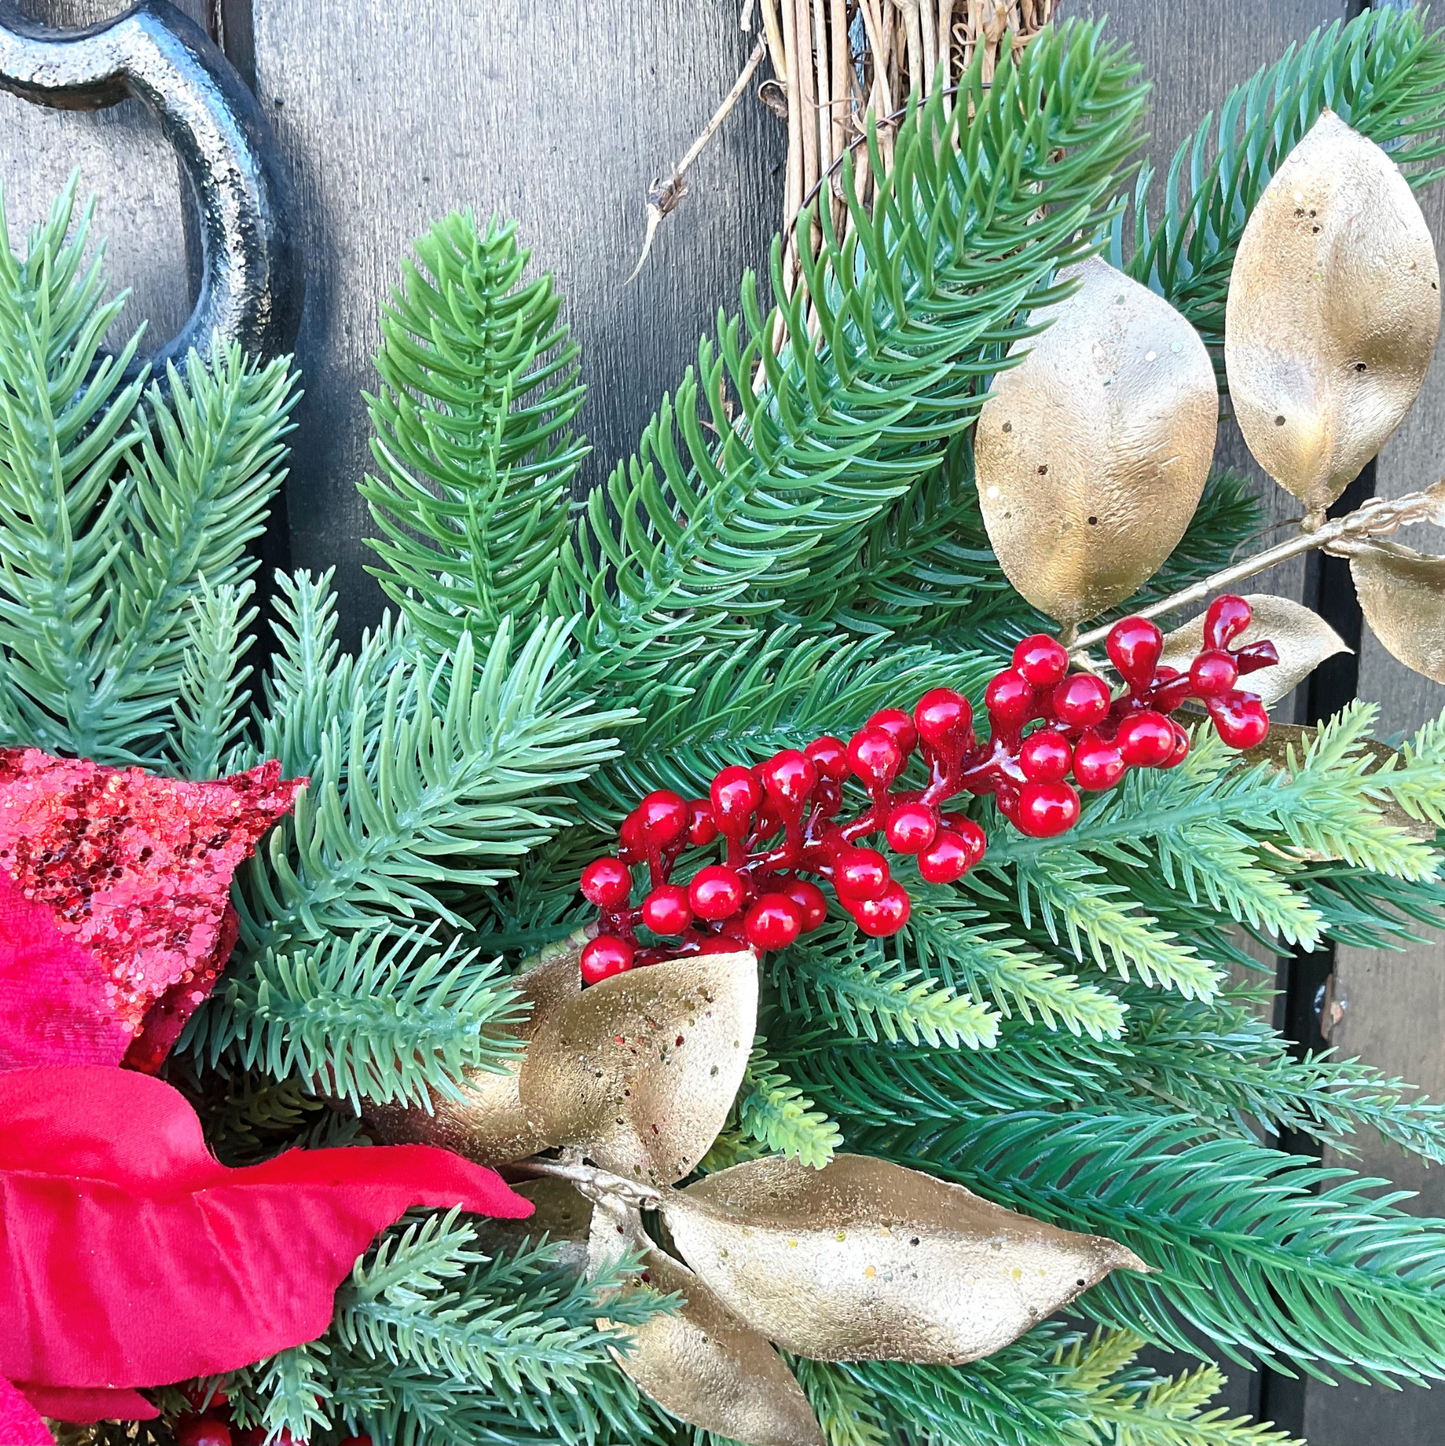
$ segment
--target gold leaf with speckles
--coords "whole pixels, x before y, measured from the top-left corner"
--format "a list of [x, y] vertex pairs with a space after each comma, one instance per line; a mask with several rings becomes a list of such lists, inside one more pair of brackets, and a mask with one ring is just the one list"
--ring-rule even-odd
[[543, 1020], [531, 1040], [517, 1083], [524, 1116], [539, 1123], [550, 1145], [581, 1146], [588, 1158], [607, 1171], [654, 1186], [668, 1185], [691, 1172], [719, 1134], [740, 1084], [755, 1034], [758, 986], [756, 955], [749, 950], [671, 960], [613, 976], [564, 1001]]
[[[679, 1419], [751, 1446], [821, 1446], [825, 1438], [797, 1381], [763, 1335], [739, 1321], [692, 1271], [653, 1244], [644, 1234], [637, 1214], [609, 1197], [594, 1209], [591, 1260], [592, 1272], [614, 1263], [628, 1250], [642, 1250], [640, 1282], [662, 1293], [680, 1292], [686, 1301], [677, 1313], [655, 1315], [641, 1326], [629, 1329], [631, 1351], [614, 1353], [620, 1365], [642, 1391]], [[604, 1316], [597, 1323], [605, 1329], [611, 1324]]]
[[1439, 272], [1431, 234], [1407, 181], [1385, 152], [1327, 109], [1285, 160], [1256, 205], [1237, 249], [1227, 302], [1225, 355], [1232, 404], [1249, 449], [1268, 473], [1319, 517], [1382, 446], [1412, 406], [1430, 363], [1440, 324]]
[[970, 1362], [1000, 1349], [1115, 1268], [1148, 1269], [1130, 1250], [1106, 1238], [1069, 1232], [1006, 1210], [964, 1189], [885, 1161], [841, 1154], [820, 1172], [778, 1156], [737, 1165], [664, 1197], [660, 1207], [679, 1253], [731, 1311], [787, 1350], [821, 1360], [886, 1359], [945, 1364]]
[[1408, 667], [1437, 682], [1445, 682], [1445, 558], [1420, 553], [1401, 545], [1387, 542], [1370, 542], [1351, 549], [1350, 558], [1351, 573], [1365, 620], [1387, 650]]
[[[1264, 639], [1274, 642], [1280, 658], [1279, 664], [1241, 676], [1237, 687], [1258, 695], [1267, 708], [1284, 698], [1324, 660], [1338, 653], [1351, 651], [1334, 630], [1317, 613], [1290, 599], [1272, 595], [1252, 594], [1245, 597], [1253, 612], [1249, 626], [1229, 644], [1233, 648]], [[1161, 662], [1185, 672], [1203, 645], [1203, 614], [1165, 636]]]
[[1031, 324], [1051, 322], [1042, 334], [1016, 342], [1008, 354], [1025, 360], [998, 375], [979, 417], [975, 442], [976, 479], [985, 526], [1000, 564], [1014, 587], [1032, 604], [1064, 624], [1081, 623], [1128, 597], [1155, 573], [1174, 550], [1196, 511], [1212, 458], [1218, 415], [1217, 385], [1206, 347], [1188, 322], [1164, 300], [1097, 258], [1059, 273], [1082, 283], [1070, 298], [1032, 313]]

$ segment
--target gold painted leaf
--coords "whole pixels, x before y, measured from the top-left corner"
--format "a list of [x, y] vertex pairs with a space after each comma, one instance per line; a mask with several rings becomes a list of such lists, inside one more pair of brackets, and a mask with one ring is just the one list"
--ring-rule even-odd
[[680, 1254], [730, 1310], [786, 1349], [821, 1360], [887, 1359], [946, 1364], [970, 1362], [1000, 1349], [1115, 1268], [1148, 1269], [1130, 1250], [1106, 1238], [1068, 1232], [1004, 1209], [962, 1188], [884, 1161], [841, 1154], [820, 1172], [779, 1156], [738, 1165], [665, 1197], [660, 1208]]
[[[504, 1073], [469, 1068], [465, 1073], [466, 1082], [460, 1100], [431, 1091], [432, 1112], [404, 1105], [369, 1105], [365, 1113], [368, 1124], [379, 1139], [388, 1143], [424, 1143], [443, 1146], [481, 1164], [496, 1165], [525, 1158], [552, 1144], [543, 1121], [523, 1107], [518, 1087], [525, 1057], [519, 1054]], [[516, 1037], [529, 1041], [552, 1011], [581, 992], [579, 954], [585, 941], [579, 932], [540, 952], [536, 966], [514, 977], [511, 982], [531, 1008], [526, 1018], [510, 1030]]]
[[997, 375], [978, 422], [975, 441], [976, 477], [982, 513], [992, 546], [1009, 581], [1029, 602], [1065, 625], [1083, 622], [1128, 597], [1153, 575], [1174, 550], [1195, 512], [1212, 461], [1219, 402], [1212, 365], [1202, 340], [1184, 318], [1157, 295], [1096, 258], [1059, 273], [1082, 283], [1070, 298], [1031, 314], [1032, 324], [1052, 323], [1041, 334], [1015, 343], [1009, 356], [1027, 355], [1020, 365]]
[[1381, 643], [1393, 656], [1417, 672], [1437, 682], [1445, 682], [1445, 558], [1426, 555], [1392, 542], [1370, 542], [1351, 549], [1350, 558], [1351, 573], [1364, 617]]
[[690, 1174], [720, 1132], [740, 1084], [755, 1034], [758, 986], [756, 956], [746, 950], [667, 961], [610, 977], [560, 1004], [541, 1024], [529, 1045], [518, 1083], [523, 1116], [538, 1123], [549, 1144], [581, 1147], [594, 1163], [625, 1178], [660, 1187]]
[[1415, 401], [1431, 359], [1440, 325], [1439, 271], [1430, 232], [1407, 181], [1384, 151], [1327, 110], [1281, 165], [1249, 218], [1236, 255], [1227, 303], [1225, 355], [1232, 404], [1248, 446], [1265, 471], [1319, 516], [1384, 444]]
[[[1316, 613], [1289, 598], [1253, 593], [1245, 598], [1252, 610], [1251, 624], [1231, 643], [1232, 647], [1267, 639], [1274, 643], [1280, 658], [1279, 664], [1244, 675], [1237, 686], [1259, 696], [1267, 708], [1284, 698], [1325, 659], [1338, 653], [1351, 651], [1334, 630]], [[1203, 613], [1165, 636], [1161, 662], [1185, 672], [1203, 645]]]
[[[823, 1446], [824, 1436], [796, 1379], [765, 1338], [736, 1318], [694, 1273], [648, 1240], [635, 1213], [606, 1196], [593, 1211], [592, 1272], [615, 1262], [629, 1249], [642, 1249], [639, 1281], [662, 1293], [680, 1292], [686, 1300], [677, 1313], [659, 1314], [629, 1331], [631, 1351], [613, 1353], [621, 1366], [644, 1393], [681, 1420], [750, 1446]], [[609, 1328], [608, 1318], [600, 1317], [599, 1327]]]

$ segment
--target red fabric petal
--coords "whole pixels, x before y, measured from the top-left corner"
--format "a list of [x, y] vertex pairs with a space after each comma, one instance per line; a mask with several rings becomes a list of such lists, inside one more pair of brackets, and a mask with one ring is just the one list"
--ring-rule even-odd
[[331, 1319], [334, 1291], [377, 1231], [414, 1205], [450, 1207], [506, 1218], [524, 1218], [533, 1208], [494, 1173], [439, 1148], [411, 1146], [292, 1151], [260, 1166], [229, 1170], [207, 1154], [197, 1116], [177, 1090], [149, 1076], [97, 1066], [57, 1066], [0, 1073], [0, 1302], [0, 1375], [32, 1385], [74, 1388], [147, 1386], [225, 1372], [321, 1334]]
[[6, 871], [0, 868], [0, 1070], [48, 1064], [120, 1064], [133, 1037], [105, 1003], [108, 980], [96, 956], [60, 934], [49, 907], [29, 901]]
[[29, 1403], [43, 1416], [78, 1424], [90, 1424], [104, 1420], [130, 1421], [157, 1418], [160, 1413], [155, 1405], [135, 1391], [127, 1389], [74, 1389], [34, 1386], [22, 1383], [19, 1389]]
[[7, 1446], [54, 1446], [54, 1438], [46, 1427], [38, 1411], [14, 1385], [0, 1376], [0, 1441]]
[[154, 776], [138, 768], [112, 769], [88, 761], [54, 758], [37, 750], [0, 749], [0, 861], [28, 900], [50, 907], [60, 933], [95, 956], [106, 979], [99, 1014], [117, 1018], [135, 1038], [125, 1062], [148, 1072], [157, 1069], [186, 1020], [211, 989], [234, 944], [235, 921], [228, 899], [231, 877], [268, 828], [289, 810], [304, 780], [282, 781], [276, 761], [218, 782], [190, 783]]

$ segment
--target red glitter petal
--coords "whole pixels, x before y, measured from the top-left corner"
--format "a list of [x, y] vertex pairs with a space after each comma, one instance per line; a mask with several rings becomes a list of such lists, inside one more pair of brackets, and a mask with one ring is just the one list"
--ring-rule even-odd
[[232, 876], [270, 826], [288, 811], [305, 780], [282, 781], [276, 761], [217, 782], [189, 783], [151, 775], [139, 768], [113, 769], [82, 760], [58, 759], [36, 750], [0, 750], [0, 868], [9, 872], [26, 900], [49, 907], [60, 934], [88, 951], [100, 964], [106, 984], [101, 1014], [117, 1019], [134, 1039], [125, 1061], [141, 1069], [155, 1070], [187, 1019], [214, 984], [236, 938], [228, 894]]

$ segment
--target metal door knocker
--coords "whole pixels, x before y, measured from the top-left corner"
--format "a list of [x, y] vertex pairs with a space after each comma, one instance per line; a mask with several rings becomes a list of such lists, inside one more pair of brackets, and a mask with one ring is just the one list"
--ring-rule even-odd
[[297, 237], [294, 193], [268, 124], [255, 97], [221, 51], [194, 22], [165, 0], [143, 0], [111, 20], [83, 30], [52, 29], [27, 19], [12, 0], [0, 0], [0, 88], [37, 104], [58, 109], [95, 110], [135, 97], [155, 116], [190, 178], [199, 210], [202, 272], [198, 301], [182, 331], [155, 352], [149, 363], [162, 379], [166, 360], [182, 360], [192, 347], [206, 353], [214, 333], [257, 357], [269, 358], [289, 350], [299, 325], [304, 277]]

